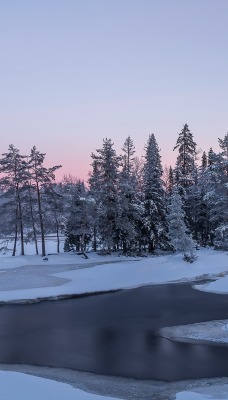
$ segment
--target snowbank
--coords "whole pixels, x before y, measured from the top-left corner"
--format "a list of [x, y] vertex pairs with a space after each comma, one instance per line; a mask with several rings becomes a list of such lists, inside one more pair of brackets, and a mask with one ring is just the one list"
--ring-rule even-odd
[[159, 331], [160, 335], [166, 338], [177, 341], [186, 342], [204, 342], [219, 343], [224, 344], [228, 343], [228, 320], [217, 320], [215, 321], [205, 322], [186, 325], [167, 327], [161, 328]]
[[165, 256], [144, 258], [140, 260], [114, 256], [102, 257], [90, 252], [88, 260], [74, 254], [63, 253], [58, 255], [52, 255], [48, 257], [48, 261], [44, 261], [40, 256], [21, 256], [0, 258], [0, 265], [1, 277], [0, 284], [0, 301], [5, 302], [12, 301], [35, 300], [39, 298], [55, 298], [59, 296], [67, 296], [75, 294], [90, 293], [130, 288], [152, 284], [160, 284], [170, 282], [175, 282], [190, 281], [194, 279], [216, 277], [221, 273], [225, 274], [228, 273], [228, 257], [226, 253], [218, 252], [208, 249], [204, 249], [198, 252], [197, 251], [198, 259], [192, 264], [184, 262], [181, 254], [172, 254]]
[[52, 398], [56, 400], [73, 400], [77, 399], [84, 400], [116, 400], [112, 397], [106, 397], [98, 395], [87, 393], [79, 389], [74, 388], [67, 384], [57, 382], [42, 378], [32, 376], [15, 372], [6, 372], [0, 371], [0, 379], [1, 395], [1, 399], [8, 400], [36, 400]]
[[[1, 399], [8, 400], [36, 400], [52, 398], [56, 400], [73, 400], [77, 399], [84, 400], [121, 400], [116, 397], [110, 397], [89, 393], [77, 388], [75, 388], [68, 384], [57, 382], [52, 380], [16, 372], [0, 371]], [[174, 387], [169, 391], [167, 392], [167, 399], [186, 400], [222, 400], [228, 400], [228, 384], [214, 385], [208, 383], [205, 387], [195, 387], [191, 390], [179, 391], [175, 394], [173, 394]], [[137, 383], [144, 391], [145, 382], [138, 381]], [[161, 389], [161, 393], [167, 384], [162, 384]], [[151, 399], [154, 398], [152, 393]], [[136, 382], [133, 385], [136, 386]]]
[[215, 281], [207, 284], [201, 285], [195, 285], [194, 288], [198, 290], [209, 292], [218, 293], [228, 294], [228, 276], [224, 274], [224, 276], [222, 276]]
[[207, 388], [204, 388], [194, 389], [194, 391], [183, 391], [176, 394], [176, 396], [175, 400], [224, 400], [228, 400], [228, 385], [217, 385], [215, 386], [211, 386]]

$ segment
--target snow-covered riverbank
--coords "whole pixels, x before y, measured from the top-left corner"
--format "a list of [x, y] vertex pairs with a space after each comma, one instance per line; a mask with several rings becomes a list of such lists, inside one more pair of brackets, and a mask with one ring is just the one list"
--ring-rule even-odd
[[169, 327], [165, 327], [159, 330], [159, 334], [164, 337], [172, 340], [184, 342], [191, 342], [196, 343], [203, 342], [215, 344], [215, 343], [219, 344], [228, 344], [228, 320], [217, 320], [215, 321], [205, 322], [186, 325], [177, 326]]
[[[197, 252], [198, 257], [196, 261], [192, 264], [184, 262], [181, 254], [172, 254], [156, 257], [152, 257], [137, 259], [125, 257], [120, 257], [116, 254], [103, 257], [93, 253], [89, 254], [89, 260], [75, 254], [63, 253], [56, 255], [50, 255], [47, 261], [43, 261], [42, 257], [38, 256], [33, 256], [1, 257], [0, 260], [0, 302], [31, 300], [75, 294], [89, 293], [131, 288], [151, 284], [160, 284], [170, 282], [181, 282], [202, 279], [215, 279], [228, 274], [228, 257], [226, 252], [218, 252], [208, 249], [204, 249]], [[199, 288], [208, 290], [208, 286], [202, 286]]]
[[[123, 378], [107, 377], [67, 370], [43, 367], [15, 366], [0, 366], [4, 370], [0, 372], [1, 398], [5, 400], [38, 400], [42, 399], [46, 400], [52, 396], [56, 400], [114, 400], [142, 400], [142, 398], [146, 400], [204, 400], [208, 399], [213, 400], [228, 400], [228, 378], [205, 379], [196, 381], [165, 382], [143, 381]], [[16, 367], [20, 372], [14, 371]]]

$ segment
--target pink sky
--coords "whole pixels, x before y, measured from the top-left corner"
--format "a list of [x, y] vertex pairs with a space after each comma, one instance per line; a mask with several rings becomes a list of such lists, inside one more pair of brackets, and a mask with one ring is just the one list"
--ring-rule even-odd
[[227, 75], [228, 55], [227, 48], [228, 26], [227, 22], [228, 4], [227, 0], [172, 0], [108, 0], [65, 0], [31, 2], [27, 0], [13, 1], [0, 3], [0, 45], [1, 53], [0, 76], [0, 109], [1, 153], [6, 152], [11, 143], [20, 149], [22, 153], [28, 153], [33, 145], [47, 154], [47, 165], [63, 164], [58, 176], [69, 173], [80, 178], [85, 178], [90, 167], [90, 154], [102, 146], [102, 138], [112, 138], [118, 153], [126, 137], [130, 135], [134, 141], [137, 154], [142, 155], [144, 146], [150, 133], [154, 133], [161, 151], [163, 164], [175, 164], [176, 154], [172, 151], [184, 123], [188, 123], [198, 147], [208, 151], [211, 146], [217, 151], [217, 137], [223, 138], [227, 131], [227, 102], [228, 84]]

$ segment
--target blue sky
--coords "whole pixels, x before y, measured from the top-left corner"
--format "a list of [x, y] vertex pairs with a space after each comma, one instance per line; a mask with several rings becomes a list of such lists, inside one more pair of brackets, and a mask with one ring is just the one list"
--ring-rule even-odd
[[130, 135], [134, 141], [137, 153], [141, 155], [149, 134], [154, 133], [161, 151], [163, 164], [175, 163], [176, 154], [172, 151], [183, 124], [187, 122], [199, 147], [208, 152], [210, 146], [217, 150], [217, 137], [224, 137], [228, 129], [227, 97], [228, 89], [227, 69], [228, 61], [228, 0], [60, 0], [0, 0], [0, 105], [1, 153], [6, 151], [10, 142], [27, 154], [33, 145], [47, 154], [47, 162], [50, 166], [61, 163], [63, 167], [60, 174], [69, 173], [84, 178], [90, 168], [90, 154], [102, 145], [102, 138], [111, 137], [119, 153], [126, 136]]

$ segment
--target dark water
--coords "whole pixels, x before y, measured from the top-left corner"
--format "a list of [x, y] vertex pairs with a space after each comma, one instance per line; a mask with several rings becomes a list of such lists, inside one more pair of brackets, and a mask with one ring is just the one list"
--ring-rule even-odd
[[43, 302], [29, 305], [10, 305], [0, 306], [0, 363], [9, 363], [16, 364], [20, 363], [63, 367], [103, 374], [107, 374], [144, 379], [154, 379], [171, 381], [190, 378], [217, 377], [228, 376], [228, 346], [213, 346], [177, 343], [162, 338], [156, 335], [155, 331], [160, 327], [199, 322], [217, 319], [228, 319], [228, 296], [195, 291], [187, 284], [153, 286], [107, 294], [67, 300]]

